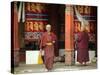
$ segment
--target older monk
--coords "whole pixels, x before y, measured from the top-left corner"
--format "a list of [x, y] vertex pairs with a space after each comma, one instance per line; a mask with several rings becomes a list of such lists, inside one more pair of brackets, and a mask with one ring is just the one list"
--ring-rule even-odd
[[43, 49], [44, 51], [44, 62], [45, 66], [49, 72], [50, 71], [51, 71], [53, 67], [54, 59], [54, 45], [56, 41], [56, 35], [52, 32], [51, 31], [51, 25], [47, 24], [49, 25], [46, 25], [46, 32], [44, 32], [41, 38], [40, 47], [40, 51], [41, 53]]
[[78, 41], [77, 39], [78, 44], [77, 55], [77, 61], [82, 65], [86, 65], [86, 62], [90, 61], [89, 60], [89, 52], [88, 54], [89, 49], [88, 48], [89, 38], [88, 34], [86, 30], [86, 27], [81, 27], [81, 32], [78, 33]]

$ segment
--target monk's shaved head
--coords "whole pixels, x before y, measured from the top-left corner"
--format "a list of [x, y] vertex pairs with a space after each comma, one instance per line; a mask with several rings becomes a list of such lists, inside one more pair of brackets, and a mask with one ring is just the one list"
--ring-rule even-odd
[[46, 27], [51, 27], [51, 25], [49, 24], [47, 24]]
[[46, 29], [49, 33], [51, 30], [51, 25], [49, 24], [46, 25]]
[[86, 27], [85, 26], [81, 26], [81, 31], [85, 31], [86, 29]]

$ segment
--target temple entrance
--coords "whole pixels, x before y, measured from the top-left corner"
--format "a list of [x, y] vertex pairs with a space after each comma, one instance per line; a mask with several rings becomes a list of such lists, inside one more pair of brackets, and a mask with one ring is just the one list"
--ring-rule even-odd
[[[30, 3], [28, 2], [27, 4], [27, 2], [23, 4], [26, 6], [25, 11], [25, 17], [26, 17], [24, 22], [20, 20], [22, 20], [22, 18], [20, 19], [19, 24], [20, 28], [19, 26], [20, 30], [19, 28], [20, 34], [20, 49], [22, 49], [18, 52], [20, 53], [19, 56], [20, 54], [19, 60], [21, 63], [25, 63], [26, 61], [26, 51], [37, 51], [35, 52], [39, 51], [39, 44], [38, 42], [39, 38], [38, 38], [41, 34], [44, 30], [45, 32], [45, 25], [47, 24], [51, 24], [52, 28], [52, 32], [54, 32], [56, 34], [57, 38], [57, 42], [55, 48], [55, 61], [63, 61], [64, 63], [65, 59], [64, 61], [65, 55], [64, 53], [65, 49], [65, 5], [55, 4], [38, 3]], [[34, 11], [31, 7], [32, 6], [38, 6], [38, 7], [41, 11], [38, 10], [37, 9], [37, 8], [34, 8]], [[37, 30], [35, 27], [33, 30], [32, 25], [34, 25], [36, 27], [36, 25], [39, 25], [39, 30], [37, 26]], [[21, 3], [18, 3], [18, 7], [20, 8]], [[33, 20], [31, 19], [30, 18], [30, 17], [34, 19]], [[29, 10], [28, 7], [29, 7], [31, 8]], [[37, 11], [35, 13], [35, 10], [37, 10]], [[43, 9], [41, 9], [42, 6]], [[41, 7], [39, 7], [40, 5]]]
[[[40, 50], [39, 43], [41, 36], [45, 31], [45, 27], [48, 23], [49, 24], [52, 26], [52, 32], [54, 32], [56, 34], [57, 38], [57, 42], [54, 47], [55, 47], [55, 52], [54, 50], [55, 55], [54, 62], [55, 60], [54, 66], [56, 71], [64, 70], [63, 68], [69, 69], [67, 68], [69, 67], [65, 65], [74, 65], [75, 69], [78, 69], [77, 64], [77, 51], [75, 42], [75, 38], [78, 33], [79, 31], [80, 33], [81, 24], [77, 16], [76, 11], [77, 10], [81, 16], [85, 18], [85, 20], [89, 22], [87, 29], [89, 36], [89, 55], [90, 59], [89, 63], [91, 67], [92, 65], [92, 68], [96, 68], [96, 62], [94, 65], [94, 58], [98, 58], [97, 57], [97, 14], [95, 14], [97, 11], [97, 7], [87, 6], [72, 5], [58, 4], [43, 3], [25, 2], [12, 2], [12, 17], [12, 52], [11, 50], [12, 56], [12, 67], [15, 68], [16, 72], [19, 71], [20, 71], [20, 66], [22, 69], [24, 65], [25, 66], [27, 70], [27, 66], [28, 66], [35, 70], [33, 71], [37, 70], [36, 67], [41, 70], [41, 68], [42, 68], [44, 72], [43, 59], [44, 61], [43, 56], [40, 58], [39, 51]], [[93, 60], [93, 64], [91, 65], [90, 63], [92, 63], [92, 58]], [[86, 69], [88, 68], [83, 68]], [[76, 6], [76, 10], [75, 8]], [[73, 67], [72, 68], [73, 70]], [[95, 60], [96, 61], [96, 59]]]

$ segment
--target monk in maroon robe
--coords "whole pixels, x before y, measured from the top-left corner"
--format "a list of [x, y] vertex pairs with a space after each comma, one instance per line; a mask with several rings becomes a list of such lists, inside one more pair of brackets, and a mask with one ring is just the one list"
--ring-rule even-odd
[[41, 38], [40, 47], [40, 51], [41, 53], [43, 49], [44, 51], [44, 61], [45, 67], [46, 67], [48, 71], [52, 70], [54, 61], [54, 55], [55, 57], [54, 52], [54, 45], [56, 41], [56, 35], [52, 32], [51, 31], [51, 25], [47, 25], [46, 28], [47, 32], [44, 32]]
[[87, 31], [86, 32], [85, 27], [81, 27], [81, 32], [78, 33], [78, 41], [77, 39], [78, 44], [77, 55], [77, 61], [82, 65], [86, 65], [86, 62], [90, 61], [89, 60], [89, 52], [88, 54], [89, 48], [88, 50], [89, 37]]

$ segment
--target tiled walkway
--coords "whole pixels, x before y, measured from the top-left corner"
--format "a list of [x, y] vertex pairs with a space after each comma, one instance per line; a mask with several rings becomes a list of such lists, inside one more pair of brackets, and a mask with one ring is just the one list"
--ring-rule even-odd
[[[69, 71], [82, 70], [96, 69], [97, 69], [97, 64], [95, 63], [88, 64], [88, 66], [81, 66], [77, 64], [72, 66], [68, 66], [63, 63], [58, 62], [54, 64], [54, 67], [52, 72], [56, 72], [57, 70], [57, 72], [62, 71]], [[41, 65], [32, 65], [20, 64], [18, 68], [17, 66], [15, 69], [15, 74], [19, 74], [28, 73], [36, 73], [41, 72], [39, 73], [43, 72], [47, 72], [47, 70], [46, 70], [44, 65], [43, 64]]]

